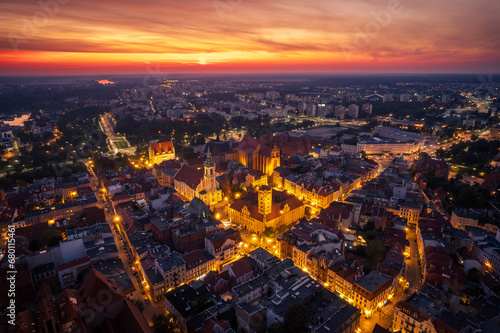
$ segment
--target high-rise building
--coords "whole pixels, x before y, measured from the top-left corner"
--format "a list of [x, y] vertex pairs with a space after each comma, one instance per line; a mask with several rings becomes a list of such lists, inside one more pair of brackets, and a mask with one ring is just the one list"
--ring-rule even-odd
[[412, 95], [410, 94], [401, 94], [400, 97], [400, 102], [410, 102]]
[[307, 116], [310, 117], [316, 117], [317, 115], [317, 108], [316, 104], [308, 104], [307, 111]]
[[350, 104], [348, 108], [347, 113], [348, 116], [354, 119], [357, 119], [359, 115], [359, 106], [355, 104]]
[[368, 103], [367, 104], [363, 104], [362, 106], [362, 110], [364, 114], [372, 115], [373, 105]]
[[276, 100], [280, 98], [280, 93], [277, 91], [270, 91], [266, 92], [266, 98], [272, 100]]
[[340, 105], [334, 107], [334, 113], [335, 117], [342, 119], [344, 119], [346, 111], [344, 106]]

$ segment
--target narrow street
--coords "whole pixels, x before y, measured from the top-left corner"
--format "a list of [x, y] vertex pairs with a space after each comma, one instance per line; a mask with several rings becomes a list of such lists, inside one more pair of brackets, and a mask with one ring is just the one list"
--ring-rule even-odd
[[[360, 326], [362, 332], [367, 333], [371, 333], [376, 323], [385, 328], [390, 329], [392, 326], [394, 314], [394, 305], [398, 302], [405, 299], [422, 287], [421, 268], [419, 262], [419, 256], [415, 230], [410, 228], [407, 233], [407, 238], [410, 243], [410, 255], [405, 262], [405, 272], [392, 299], [378, 311], [373, 314], [371, 318], [361, 317]], [[407, 282], [409, 286], [407, 291], [406, 286]]]
[[408, 296], [414, 292], [419, 290], [422, 286], [422, 272], [419, 252], [417, 243], [416, 230], [410, 228], [407, 234], [407, 239], [410, 244], [410, 256], [406, 260], [405, 279], [409, 286], [409, 290], [407, 293]]
[[394, 305], [398, 302], [404, 299], [408, 296], [403, 293], [404, 289], [404, 284], [400, 283], [392, 299], [388, 301], [386, 305], [385, 305], [373, 314], [370, 318], [366, 318], [363, 314], [361, 315], [360, 326], [362, 333], [371, 333], [376, 323], [385, 328], [389, 328], [392, 326], [394, 314]]
[[96, 190], [96, 194], [98, 197], [100, 208], [104, 209], [107, 223], [110, 225], [118, 252], [120, 258], [124, 266], [126, 272], [136, 289], [133, 294], [133, 299], [142, 302], [144, 305], [144, 309], [143, 314], [150, 324], [153, 314], [166, 314], [165, 304], [162, 302], [154, 303], [149, 297], [148, 293], [142, 294], [140, 283], [134, 273], [134, 269], [137, 273], [137, 276], [142, 275], [141, 268], [132, 261], [134, 260], [127, 236], [120, 221], [115, 219], [114, 211], [109, 200], [107, 193], [103, 195], [99, 187], [99, 180], [95, 174], [93, 169], [87, 164], [91, 176], [90, 178], [91, 186]]

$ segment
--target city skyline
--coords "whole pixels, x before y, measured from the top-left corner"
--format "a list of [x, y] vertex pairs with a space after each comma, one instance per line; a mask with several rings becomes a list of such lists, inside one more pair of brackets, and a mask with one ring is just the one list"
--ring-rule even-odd
[[64, 0], [26, 1], [21, 4], [10, 2], [1, 4], [0, 75], [141, 74], [153, 70], [165, 73], [279, 73], [488, 73], [499, 72], [500, 62], [496, 55], [500, 49], [500, 43], [496, 37], [500, 29], [494, 22], [500, 5], [499, 1], [483, 0], [472, 4], [462, 1], [451, 4], [446, 2], [390, 0], [374, 4], [362, 1], [343, 3], [316, 1], [306, 3], [298, 1], [276, 1], [269, 3], [261, 1], [192, 1], [182, 4], [169, 1], [148, 1], [147, 5], [128, 1], [87, 1], [83, 3]]

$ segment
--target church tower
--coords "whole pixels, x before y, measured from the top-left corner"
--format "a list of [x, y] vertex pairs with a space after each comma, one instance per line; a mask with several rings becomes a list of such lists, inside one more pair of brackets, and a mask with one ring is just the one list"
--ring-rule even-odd
[[212, 159], [210, 148], [209, 147], [207, 154], [207, 156], [204, 163], [204, 171], [205, 185], [205, 189], [208, 193], [211, 190], [216, 188], [215, 166], [215, 164]]
[[275, 143], [271, 151], [271, 169], [269, 174], [267, 175], [272, 175], [274, 169], [280, 166], [280, 150]]
[[258, 194], [258, 205], [259, 213], [263, 214], [265, 219], [266, 215], [271, 213], [272, 205], [272, 188], [268, 186], [262, 186], [259, 191]]

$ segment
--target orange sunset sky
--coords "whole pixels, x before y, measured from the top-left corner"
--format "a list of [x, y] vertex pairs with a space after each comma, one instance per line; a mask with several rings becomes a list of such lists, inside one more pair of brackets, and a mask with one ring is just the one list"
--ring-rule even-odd
[[429, 73], [500, 73], [500, 25], [498, 21], [500, 1], [496, 0], [353, 0], [349, 1], [325, 0], [180, 0], [2, 0], [0, 4], [0, 75], [127, 74], [145, 73], [152, 68], [163, 73], [259, 73], [304, 72]]

